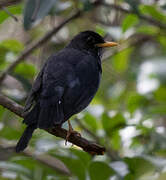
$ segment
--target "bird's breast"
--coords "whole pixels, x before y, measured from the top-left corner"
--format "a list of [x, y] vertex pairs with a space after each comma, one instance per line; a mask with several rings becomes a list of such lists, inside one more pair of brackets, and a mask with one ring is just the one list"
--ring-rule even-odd
[[96, 93], [98, 89], [100, 82], [101, 72], [98, 67], [98, 65], [96, 59], [90, 58], [92, 59], [86, 59], [79, 64], [73, 68], [73, 73], [69, 73], [68, 76], [68, 85], [63, 97], [64, 107], [64, 113], [66, 118], [68, 118], [74, 114], [75, 114], [81, 111], [88, 106], [91, 101]]

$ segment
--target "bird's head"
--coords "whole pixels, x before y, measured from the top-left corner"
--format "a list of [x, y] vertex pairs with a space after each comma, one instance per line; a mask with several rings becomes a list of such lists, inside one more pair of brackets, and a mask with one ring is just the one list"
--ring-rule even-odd
[[98, 55], [101, 55], [102, 48], [109, 47], [117, 46], [117, 43], [115, 42], [108, 42], [104, 40], [104, 38], [97, 33], [92, 31], [85, 31], [83, 32], [82, 32], [75, 36], [71, 41], [69, 45], [71, 47], [82, 50], [87, 51], [94, 53]]

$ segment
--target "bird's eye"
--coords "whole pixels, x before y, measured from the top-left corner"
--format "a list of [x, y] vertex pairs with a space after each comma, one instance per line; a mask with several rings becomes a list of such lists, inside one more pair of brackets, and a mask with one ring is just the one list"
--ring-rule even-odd
[[91, 44], [95, 43], [95, 41], [93, 37], [91, 36], [90, 35], [87, 39], [87, 42]]

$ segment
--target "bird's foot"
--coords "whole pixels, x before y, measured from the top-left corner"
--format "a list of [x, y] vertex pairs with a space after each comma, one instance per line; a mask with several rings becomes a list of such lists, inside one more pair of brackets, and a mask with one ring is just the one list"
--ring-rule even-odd
[[72, 130], [74, 129], [71, 130], [70, 128], [68, 132], [67, 130], [66, 141], [65, 139], [65, 144], [66, 146], [69, 139], [69, 138], [72, 134], [76, 134], [74, 135], [81, 137], [81, 134], [79, 132]]
[[76, 134], [77, 136], [81, 136], [81, 134], [76, 131], [74, 131], [71, 124], [69, 119], [68, 118], [68, 122], [69, 130], [67, 132], [66, 138], [65, 145], [67, 145], [67, 143], [69, 139], [69, 138], [71, 135], [72, 134]]

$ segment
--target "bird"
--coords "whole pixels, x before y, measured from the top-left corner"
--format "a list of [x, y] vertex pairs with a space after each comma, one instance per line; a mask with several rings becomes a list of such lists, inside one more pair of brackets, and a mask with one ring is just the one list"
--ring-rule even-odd
[[96, 93], [98, 89], [100, 82], [102, 71], [101, 60], [103, 52], [103, 48], [116, 46], [119, 45], [115, 42], [109, 42], [105, 41], [103, 37], [97, 33], [91, 30], [87, 30], [79, 33], [60, 51], [50, 56], [45, 63], [42, 68], [32, 86], [32, 88], [27, 98], [23, 112], [24, 116], [23, 124], [24, 123], [27, 125], [24, 131], [15, 148], [16, 152], [21, 152], [27, 147], [30, 140], [34, 131], [38, 128], [43, 129], [47, 129], [55, 127], [61, 127], [64, 122], [68, 122], [69, 129], [67, 133], [66, 142], [72, 133], [78, 133], [74, 131], [69, 120], [71, 116], [80, 112], [87, 107], [92, 100]]

